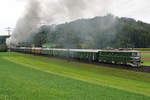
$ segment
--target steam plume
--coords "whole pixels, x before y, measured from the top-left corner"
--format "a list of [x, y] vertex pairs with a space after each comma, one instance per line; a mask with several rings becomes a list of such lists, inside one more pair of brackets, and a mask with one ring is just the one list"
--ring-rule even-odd
[[7, 44], [11, 44], [16, 45], [21, 42], [28, 40], [32, 35], [36, 30], [37, 32], [38, 26], [38, 25], [40, 22], [40, 18], [39, 14], [40, 10], [40, 2], [39, 2], [36, 0], [30, 0], [29, 3], [29, 4], [26, 9], [26, 13], [23, 17], [19, 19], [16, 25], [16, 27], [13, 33], [12, 32], [12, 36], [7, 40]]
[[7, 44], [9, 45], [11, 44], [16, 45], [21, 42], [28, 41], [33, 38], [31, 37], [36, 34], [38, 30], [38, 27], [40, 23], [49, 24], [58, 24], [63, 23], [67, 21], [71, 21], [79, 18], [83, 18], [92, 17], [100, 15], [104, 15], [110, 11], [110, 5], [112, 0], [104, 0], [106, 1], [100, 0], [52, 0], [28, 0], [28, 6], [27, 6], [25, 15], [17, 21], [16, 28], [13, 33], [11, 37], [7, 40]]

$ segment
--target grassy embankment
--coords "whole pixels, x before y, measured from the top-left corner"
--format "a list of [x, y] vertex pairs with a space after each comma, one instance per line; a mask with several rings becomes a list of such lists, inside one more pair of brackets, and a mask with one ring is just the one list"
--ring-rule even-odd
[[141, 51], [143, 64], [141, 65], [150, 66], [150, 48], [135, 48], [135, 50], [137, 50]]
[[69, 62], [65, 60], [52, 59], [48, 58], [28, 55], [16, 53], [0, 53], [0, 100], [57, 100], [100, 100], [98, 99], [105, 100], [150, 100], [150, 74], [130, 71], [118, 69], [110, 68], [105, 68], [107, 67], [93, 65], [74, 62]]
[[149, 51], [150, 53], [150, 48], [134, 48], [135, 50], [144, 51]]
[[142, 56], [143, 64], [141, 65], [150, 66], [150, 51], [148, 52], [142, 52]]

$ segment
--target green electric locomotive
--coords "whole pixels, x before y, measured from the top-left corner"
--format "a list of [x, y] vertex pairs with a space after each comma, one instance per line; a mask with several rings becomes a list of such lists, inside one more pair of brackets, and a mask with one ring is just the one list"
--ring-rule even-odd
[[139, 67], [141, 64], [141, 56], [139, 51], [131, 50], [103, 50], [99, 51], [99, 59], [98, 57], [99, 61], [100, 62], [104, 62], [117, 64], [121, 64], [126, 65], [135, 66]]

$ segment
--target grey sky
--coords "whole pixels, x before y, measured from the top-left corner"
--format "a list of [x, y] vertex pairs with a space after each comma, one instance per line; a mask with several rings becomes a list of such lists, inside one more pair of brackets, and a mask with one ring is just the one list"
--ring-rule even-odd
[[[142, 21], [150, 23], [150, 0], [85, 0], [86, 2], [86, 6], [84, 4], [84, 7], [86, 7], [83, 13], [82, 14], [77, 16], [72, 14], [75, 14], [73, 13], [69, 13], [73, 16], [70, 18], [68, 18], [68, 14], [64, 14], [66, 13], [62, 10], [64, 9], [57, 11], [52, 11], [53, 10], [57, 7], [62, 8], [61, 5], [60, 0], [40, 0], [44, 2], [48, 2], [46, 6], [50, 6], [49, 9], [46, 10], [49, 10], [44, 12], [46, 13], [43, 14], [43, 18], [45, 18], [47, 22], [48, 22], [50, 15], [46, 12], [50, 12], [49, 11], [53, 12], [56, 16], [54, 16], [50, 19], [54, 19], [56, 20], [48, 24], [61, 23], [67, 21], [74, 20], [78, 18], [85, 18], [97, 16], [104, 15], [108, 13], [111, 13], [117, 16], [124, 17], [129, 17], [134, 18], [137, 20], [142, 20]], [[25, 9], [27, 4], [27, 0], [1, 0], [0, 3], [0, 34], [4, 34], [8, 33], [4, 31], [4, 28], [9, 27], [7, 26], [14, 27], [15, 27], [17, 20], [25, 13]], [[72, 6], [71, 4], [67, 4], [65, 5]], [[63, 14], [60, 13], [65, 13]], [[45, 17], [44, 16], [48, 16], [46, 17]], [[43, 9], [44, 10], [44, 6]], [[82, 7], [81, 8], [82, 10]], [[60, 15], [62, 16], [59, 16]]]

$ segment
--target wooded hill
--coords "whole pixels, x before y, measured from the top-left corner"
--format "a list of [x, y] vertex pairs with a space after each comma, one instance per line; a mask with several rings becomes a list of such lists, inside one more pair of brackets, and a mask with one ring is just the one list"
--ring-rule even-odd
[[109, 14], [110, 15], [99, 17], [97, 17], [89, 19], [81, 19], [77, 20], [67, 23], [56, 25], [50, 25], [52, 26], [45, 25], [41, 27], [40, 28], [38, 33], [33, 37], [33, 42], [32, 40], [31, 44], [35, 44], [35, 46], [41, 46], [44, 44], [50, 47], [67, 48], [89, 48], [94, 49], [111, 47], [114, 48], [146, 48], [150, 47], [150, 24], [145, 23], [141, 21], [137, 21], [131, 18], [126, 18], [124, 17], [120, 18]]

